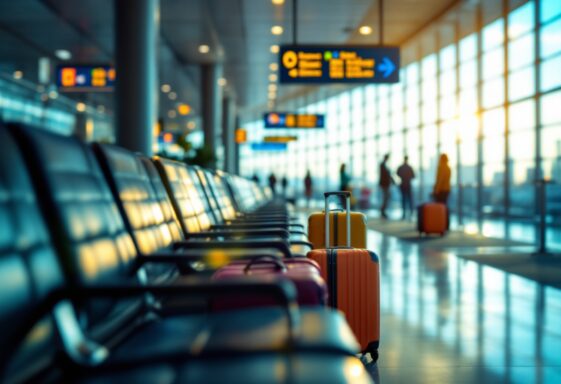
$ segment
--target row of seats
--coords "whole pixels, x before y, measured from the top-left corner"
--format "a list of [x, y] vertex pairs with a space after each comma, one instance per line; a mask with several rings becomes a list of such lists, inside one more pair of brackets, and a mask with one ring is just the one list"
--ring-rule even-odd
[[[0, 335], [2, 375], [5, 382], [155, 382], [162, 383], [205, 382], [275, 383], [286, 382], [371, 382], [356, 354], [359, 347], [341, 313], [324, 307], [297, 307], [295, 286], [284, 279], [262, 277], [216, 283], [209, 279], [211, 271], [231, 260], [264, 256], [301, 258], [310, 248], [302, 227], [283, 203], [272, 199], [271, 193], [242, 178], [197, 168], [162, 158], [149, 158], [112, 145], [87, 143], [23, 125], [0, 126]], [[273, 297], [279, 306], [239, 309], [219, 312], [212, 310], [212, 300], [219, 296], [258, 295]]]

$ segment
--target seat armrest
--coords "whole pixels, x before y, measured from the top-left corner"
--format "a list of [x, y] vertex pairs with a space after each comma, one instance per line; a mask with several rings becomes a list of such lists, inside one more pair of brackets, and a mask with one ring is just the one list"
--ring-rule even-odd
[[211, 242], [201, 241], [184, 241], [178, 242], [173, 245], [174, 249], [218, 249], [256, 249], [273, 248], [283, 253], [283, 256], [288, 258], [292, 257], [290, 249], [290, 244], [284, 240], [275, 240], [261, 239], [244, 240], [228, 240]]

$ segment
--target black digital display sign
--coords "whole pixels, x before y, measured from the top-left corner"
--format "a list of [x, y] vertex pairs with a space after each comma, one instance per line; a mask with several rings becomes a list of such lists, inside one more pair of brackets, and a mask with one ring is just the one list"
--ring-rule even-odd
[[74, 92], [107, 91], [112, 91], [114, 87], [116, 75], [114, 67], [107, 65], [66, 65], [57, 67], [56, 82], [59, 91]]
[[301, 114], [281, 112], [270, 112], [264, 114], [264, 124], [266, 129], [287, 128], [303, 129], [324, 128], [325, 126], [325, 116], [322, 114]]
[[279, 80], [281, 84], [318, 84], [341, 83], [395, 83], [399, 81], [400, 52], [398, 47], [380, 46], [330, 46], [284, 45], [280, 47], [279, 60], [280, 76]]

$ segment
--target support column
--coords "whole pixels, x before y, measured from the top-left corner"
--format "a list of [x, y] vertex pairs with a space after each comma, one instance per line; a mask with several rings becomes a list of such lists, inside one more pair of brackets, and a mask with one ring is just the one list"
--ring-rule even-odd
[[[237, 175], [240, 175], [240, 144], [236, 143], [234, 145], [234, 164], [233, 173]], [[234, 126], [234, 130], [238, 129], [241, 125], [240, 119], [239, 115], [236, 115], [235, 118], [234, 122], [235, 122]]]
[[88, 129], [88, 115], [84, 112], [76, 112], [75, 117], [74, 136], [75, 136], [84, 141], [90, 141], [90, 133]]
[[235, 145], [236, 147], [235, 138], [236, 121], [235, 100], [230, 96], [226, 96], [223, 98], [222, 109], [222, 135], [224, 150], [224, 171], [231, 173], [235, 173]]
[[202, 121], [204, 136], [204, 146], [211, 149], [216, 158], [218, 154], [219, 150], [218, 146], [221, 145], [220, 131], [222, 112], [222, 92], [221, 88], [218, 84], [218, 80], [222, 74], [222, 69], [220, 65], [216, 64], [203, 64], [201, 67], [201, 92], [202, 114]]
[[132, 151], [138, 151], [148, 155], [152, 155], [153, 129], [156, 122], [157, 98], [157, 40], [159, 32], [159, 0], [115, 0], [116, 61], [116, 135], [118, 144]]

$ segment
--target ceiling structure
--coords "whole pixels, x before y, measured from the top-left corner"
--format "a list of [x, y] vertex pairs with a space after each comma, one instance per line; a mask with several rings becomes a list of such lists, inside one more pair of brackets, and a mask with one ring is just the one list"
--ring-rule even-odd
[[[200, 64], [216, 62], [222, 63], [227, 92], [235, 95], [237, 106], [243, 110], [258, 110], [267, 108], [270, 64], [277, 61], [276, 55], [270, 52], [271, 45], [293, 43], [292, 16], [293, 0], [287, 0], [281, 5], [275, 5], [269, 0], [161, 0], [160, 22], [159, 69], [160, 84], [169, 84], [179, 97], [173, 101], [160, 92], [160, 116], [166, 116], [166, 112], [181, 101], [193, 106], [194, 116], [200, 109]], [[62, 61], [55, 56], [56, 49], [70, 50], [72, 56], [71, 63], [111, 63], [114, 56], [114, 23], [113, 0], [0, 0], [0, 71], [10, 73], [16, 70], [22, 70], [26, 80], [37, 82], [37, 64], [40, 57], [49, 57], [55, 65]], [[378, 0], [299, 0], [297, 4], [297, 43], [341, 44], [345, 43], [378, 44]], [[384, 45], [401, 45], [459, 0], [384, 0]], [[100, 94], [88, 97], [87, 101], [112, 108], [112, 95]], [[302, 86], [281, 86], [277, 97], [285, 99], [302, 90]], [[359, 35], [358, 28], [362, 25], [370, 25], [373, 31], [371, 35]], [[277, 37], [271, 33], [272, 25], [281, 25], [285, 31]], [[209, 45], [209, 53], [199, 53], [200, 44]]]

